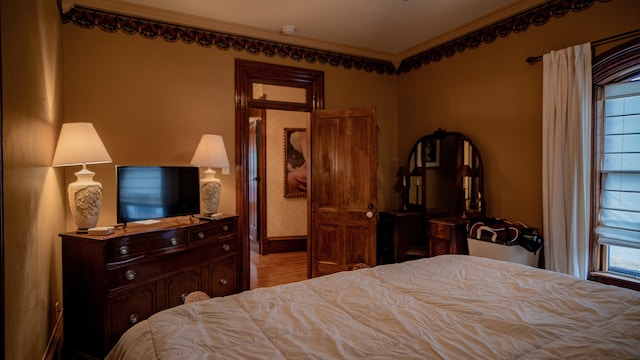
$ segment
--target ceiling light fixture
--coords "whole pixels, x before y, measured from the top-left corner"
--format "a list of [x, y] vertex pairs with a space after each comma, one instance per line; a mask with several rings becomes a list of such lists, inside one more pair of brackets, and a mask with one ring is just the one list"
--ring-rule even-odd
[[296, 28], [294, 26], [290, 25], [286, 25], [282, 27], [282, 30], [281, 30], [284, 35], [292, 35], [296, 32]]

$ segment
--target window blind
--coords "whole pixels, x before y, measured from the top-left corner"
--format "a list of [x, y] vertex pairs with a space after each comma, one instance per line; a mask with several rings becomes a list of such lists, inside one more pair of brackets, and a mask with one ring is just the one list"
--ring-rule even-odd
[[603, 156], [601, 166], [601, 187], [600, 200], [601, 204], [597, 230], [599, 243], [603, 244], [630, 247], [640, 249], [640, 81], [631, 82], [608, 85], [604, 87], [604, 127]]

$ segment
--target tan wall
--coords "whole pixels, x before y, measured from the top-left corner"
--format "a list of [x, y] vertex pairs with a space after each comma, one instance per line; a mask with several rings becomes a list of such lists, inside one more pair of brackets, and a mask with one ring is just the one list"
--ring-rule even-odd
[[64, 230], [65, 184], [62, 170], [55, 170], [50, 167], [62, 118], [62, 78], [61, 25], [55, 1], [47, 0], [1, 1], [2, 70], [3, 184], [5, 267], [5, 317], [6, 351], [0, 357], [7, 359], [40, 359], [44, 353], [55, 314], [55, 302], [62, 299], [61, 280], [60, 240], [57, 234]]
[[550, 20], [546, 25], [532, 28], [525, 32], [498, 39], [493, 43], [460, 53], [401, 76], [399, 87], [399, 155], [405, 156], [420, 135], [431, 133], [438, 128], [462, 132], [470, 137], [481, 153], [485, 168], [485, 189], [488, 215], [523, 221], [531, 226], [542, 227], [541, 135], [542, 101], [542, 63], [531, 66], [525, 62], [525, 58], [571, 46], [604, 38], [637, 28], [639, 24], [640, 0], [616, 0], [609, 3], [597, 3], [589, 10]]
[[[53, 170], [50, 166], [61, 122], [93, 121], [115, 163], [90, 167], [104, 185], [105, 203], [100, 225], [115, 223], [115, 164], [138, 164], [187, 165], [202, 133], [211, 132], [224, 136], [230, 160], [234, 164], [233, 59], [241, 58], [321, 70], [325, 72], [325, 108], [376, 106], [378, 110], [379, 208], [386, 211], [397, 207], [397, 196], [392, 190], [396, 171], [415, 139], [440, 127], [469, 134], [481, 151], [486, 165], [488, 210], [491, 215], [510, 217], [541, 227], [541, 125], [541, 65], [529, 66], [523, 61], [526, 57], [601, 38], [637, 27], [640, 2], [633, 0], [616, 0], [609, 3], [596, 3], [592, 8], [509, 37], [400, 76], [381, 75], [289, 60], [143, 38], [137, 35], [111, 34], [95, 29], [87, 30], [68, 24], [62, 26], [52, 0], [0, 1], [2, 18], [3, 124], [5, 270], [7, 359], [40, 359], [46, 345], [55, 302], [61, 298], [61, 273], [58, 232], [74, 229], [67, 209], [65, 189], [77, 169]], [[223, 186], [221, 212], [235, 212], [235, 169], [228, 175], [221, 175]]]
[[302, 236], [307, 236], [307, 197], [289, 198], [284, 198], [284, 128], [303, 128], [308, 129], [310, 117], [309, 113], [277, 110], [267, 110], [266, 123], [266, 149], [267, 185], [267, 237]]
[[[90, 121], [94, 124], [115, 164], [95, 165], [89, 166], [96, 174], [95, 179], [103, 183], [103, 208], [98, 225], [109, 225], [115, 223], [115, 178], [114, 165], [188, 165], [201, 134], [212, 133], [223, 135], [230, 162], [235, 164], [234, 145], [235, 128], [234, 107], [234, 58], [240, 58], [317, 69], [325, 71], [325, 107], [332, 108], [378, 105], [380, 127], [391, 129], [380, 134], [380, 141], [386, 146], [382, 149], [386, 154], [380, 166], [381, 183], [386, 183], [389, 176], [395, 176], [395, 154], [397, 150], [395, 124], [397, 120], [396, 77], [266, 57], [202, 47], [194, 44], [169, 43], [159, 39], [149, 40], [137, 35], [114, 34], [95, 29], [82, 29], [67, 23], [63, 27], [64, 44], [65, 96], [70, 100], [65, 102], [65, 121]], [[220, 212], [235, 213], [235, 169], [232, 165], [231, 175], [222, 175], [222, 193]], [[394, 201], [394, 194], [381, 190], [379, 204], [383, 206]], [[67, 181], [73, 181], [73, 170], [67, 170]], [[73, 229], [73, 224], [68, 215], [66, 228]]]

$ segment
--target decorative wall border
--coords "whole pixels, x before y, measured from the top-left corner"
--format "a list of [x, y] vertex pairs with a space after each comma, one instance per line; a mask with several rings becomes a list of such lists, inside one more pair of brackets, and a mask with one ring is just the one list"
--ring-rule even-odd
[[407, 58], [402, 61], [398, 69], [398, 73], [405, 73], [430, 63], [439, 61], [443, 58], [449, 58], [457, 53], [462, 52], [468, 49], [474, 49], [483, 44], [493, 43], [499, 37], [506, 37], [513, 33], [518, 33], [526, 31], [531, 25], [540, 26], [546, 24], [551, 17], [559, 18], [563, 17], [571, 11], [576, 12], [584, 11], [592, 6], [594, 2], [609, 2], [614, 0], [553, 0], [537, 6], [528, 10], [515, 15], [507, 19], [490, 25], [450, 41]]
[[281, 43], [190, 27], [96, 10], [79, 7], [75, 7], [66, 13], [62, 14], [63, 23], [71, 22], [77, 26], [84, 28], [90, 28], [97, 27], [106, 32], [115, 32], [119, 30], [127, 34], [132, 35], [137, 33], [146, 38], [153, 39], [159, 37], [168, 42], [175, 42], [179, 40], [187, 44], [195, 43], [204, 47], [210, 47], [214, 46], [222, 50], [246, 51], [252, 54], [257, 54], [261, 53], [269, 57], [275, 57], [290, 58], [297, 61], [305, 60], [310, 63], [328, 64], [337, 67], [341, 66], [346, 69], [355, 69], [384, 74], [396, 74], [396, 68], [390, 61], [379, 60]]
[[263, 54], [269, 57], [277, 56], [312, 63], [326, 64], [347, 69], [355, 69], [382, 74], [396, 74], [405, 73], [444, 58], [449, 58], [468, 49], [474, 49], [483, 44], [493, 43], [499, 37], [506, 37], [513, 33], [525, 32], [531, 25], [540, 26], [546, 24], [552, 17], [561, 18], [571, 12], [583, 11], [589, 8], [596, 2], [609, 2], [614, 0], [552, 0], [515, 15], [509, 18], [487, 26], [402, 60], [398, 69], [389, 61], [368, 58], [310, 48], [212, 31], [85, 8], [76, 6], [62, 15], [63, 23], [71, 23], [83, 28], [97, 27], [106, 32], [116, 32], [120, 30], [126, 34], [132, 35], [137, 33], [146, 38], [153, 39], [159, 37], [168, 42], [181, 41], [188, 44], [195, 43], [204, 47], [216, 47], [222, 50], [246, 51], [252, 54]]

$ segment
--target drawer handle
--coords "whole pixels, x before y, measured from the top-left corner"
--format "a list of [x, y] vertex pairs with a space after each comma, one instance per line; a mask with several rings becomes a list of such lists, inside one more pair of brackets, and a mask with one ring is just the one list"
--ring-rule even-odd
[[136, 273], [134, 270], [127, 270], [125, 273], [125, 278], [130, 281], [134, 280], [137, 274]]
[[205, 235], [204, 234], [203, 232], [199, 232], [198, 234], [198, 238], [201, 239], [203, 239]]
[[228, 225], [223, 225], [223, 231], [225, 231], [225, 232], [229, 230], [229, 229]]
[[170, 240], [170, 244], [173, 246], [176, 246], [178, 243], [178, 239], [176, 237], [172, 237]]
[[185, 303], [187, 295], [188, 295], [187, 293], [183, 293], [180, 295], [180, 299], [182, 303]]
[[228, 252], [230, 249], [230, 245], [225, 243], [225, 244], [222, 245], [222, 249], [224, 252]]
[[129, 254], [129, 250], [128, 246], [124, 245], [119, 248], [119, 252], [121, 255], [125, 255]]
[[138, 323], [139, 319], [139, 315], [135, 313], [129, 315], [128, 320], [129, 324], [133, 324], [131, 325]]
[[225, 279], [220, 279], [219, 281], [220, 285], [225, 286], [227, 285], [228, 281]]
[[443, 250], [443, 246], [444, 245], [440, 244], [439, 243], [438, 250]]

